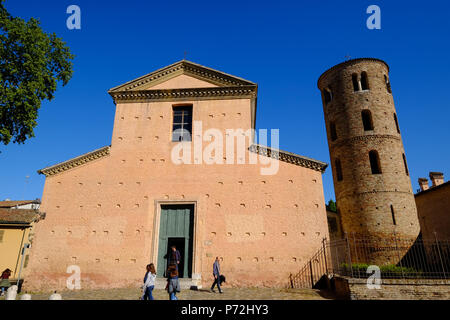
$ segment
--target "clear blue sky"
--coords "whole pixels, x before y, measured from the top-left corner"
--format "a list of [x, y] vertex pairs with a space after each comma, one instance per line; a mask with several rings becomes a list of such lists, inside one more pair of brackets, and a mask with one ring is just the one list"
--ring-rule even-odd
[[[344, 60], [347, 55], [353, 57], [375, 57], [385, 60], [391, 67], [390, 78], [414, 190], [418, 189], [417, 178], [428, 175], [428, 171], [441, 171], [450, 176], [450, 131], [448, 123], [450, 116], [449, 90], [450, 58], [450, 41], [449, 1], [365, 1], [361, 0], [331, 1], [155, 1], [133, 0], [122, 1], [54, 0], [6, 0], [6, 7], [14, 16], [39, 18], [45, 31], [54, 32], [68, 43], [75, 55], [74, 75], [68, 86], [59, 88], [53, 101], [43, 103], [34, 137], [22, 145], [0, 146], [0, 199], [41, 198], [45, 179], [35, 172], [39, 169], [110, 144], [115, 108], [107, 90], [115, 86], [182, 59], [184, 51], [188, 51], [188, 60], [259, 83], [257, 128], [280, 128], [280, 148], [330, 163], [320, 93], [315, 84], [323, 71]], [[66, 29], [66, 8], [72, 4], [79, 5], [82, 13], [81, 30], [73, 31]], [[371, 3], [381, 7], [381, 30], [367, 30], [366, 25], [366, 9]], [[334, 198], [331, 170], [329, 167], [324, 175], [325, 200]]]

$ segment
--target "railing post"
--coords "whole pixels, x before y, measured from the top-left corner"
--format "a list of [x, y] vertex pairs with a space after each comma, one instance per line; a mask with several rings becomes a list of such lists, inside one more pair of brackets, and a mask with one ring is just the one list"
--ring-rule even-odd
[[[358, 253], [358, 249], [356, 245], [356, 241], [355, 232], [353, 232], [353, 236], [354, 246], [356, 258], [356, 263], [357, 263], [361, 262], [359, 260]], [[358, 268], [358, 278], [360, 278], [360, 268]]]
[[309, 262], [310, 268], [310, 272], [311, 284], [311, 288], [315, 287], [314, 286], [313, 272], [312, 265], [312, 258]]
[[441, 253], [440, 249], [440, 245], [437, 239], [437, 234], [435, 230], [434, 232], [435, 240], [437, 248], [440, 261], [440, 263], [441, 265], [444, 278], [445, 280], [446, 276], [445, 270], [444, 266]]
[[403, 273], [403, 268], [401, 260], [398, 246], [397, 241], [396, 233], [395, 231], [395, 227], [394, 230], [394, 239], [397, 253], [399, 260], [399, 262], [401, 270], [402, 278], [405, 279], [404, 272]]
[[347, 232], [345, 232], [345, 236], [347, 247], [349, 263], [349, 265], [351, 272], [351, 276], [353, 279], [353, 270], [352, 265], [351, 252], [348, 236]]
[[328, 277], [327, 257], [326, 256], [327, 253], [326, 250], [326, 238], [323, 238], [323, 246], [324, 256], [325, 268], [325, 272]]

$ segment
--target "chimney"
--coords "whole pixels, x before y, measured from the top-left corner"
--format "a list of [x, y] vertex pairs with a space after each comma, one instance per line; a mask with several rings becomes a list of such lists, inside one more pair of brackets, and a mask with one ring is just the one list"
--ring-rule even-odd
[[430, 171], [429, 176], [432, 182], [432, 187], [435, 187], [440, 185], [444, 183], [444, 178], [443, 173], [439, 172], [431, 172]]
[[424, 191], [429, 189], [429, 185], [428, 180], [427, 178], [419, 178], [418, 181], [420, 187], [420, 191]]

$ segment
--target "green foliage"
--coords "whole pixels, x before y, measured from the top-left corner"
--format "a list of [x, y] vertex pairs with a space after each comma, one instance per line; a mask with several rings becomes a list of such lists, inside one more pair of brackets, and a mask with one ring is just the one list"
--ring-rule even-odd
[[[379, 266], [381, 274], [381, 276], [386, 278], [399, 276], [412, 277], [416, 277], [422, 275], [422, 270], [417, 270], [413, 268], [407, 267], [403, 267], [392, 264], [386, 265]], [[366, 272], [370, 264], [362, 263], [352, 264], [352, 269], [354, 274], [359, 274], [362, 276], [370, 276]], [[350, 269], [347, 263], [343, 263], [341, 266], [345, 272], [350, 272]]]
[[34, 129], [37, 124], [38, 110], [43, 100], [52, 100], [59, 81], [65, 86], [72, 76], [72, 61], [74, 57], [65, 43], [53, 33], [48, 35], [41, 29], [39, 21], [33, 18], [27, 22], [20, 18], [11, 16], [3, 6], [4, 0], [0, 0], [0, 129], [0, 142], [6, 145], [12, 140], [16, 143], [24, 143], [26, 139], [34, 137]]
[[337, 208], [336, 203], [334, 200], [330, 199], [326, 207], [327, 207], [328, 210], [333, 212], [337, 212]]

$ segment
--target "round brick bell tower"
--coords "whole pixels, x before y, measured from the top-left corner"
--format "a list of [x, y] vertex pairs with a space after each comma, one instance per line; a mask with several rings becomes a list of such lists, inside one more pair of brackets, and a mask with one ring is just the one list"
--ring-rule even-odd
[[395, 234], [397, 238], [416, 239], [420, 231], [416, 206], [392, 94], [389, 79], [389, 66], [382, 60], [370, 58], [362, 58], [347, 61], [333, 67], [322, 74], [318, 81], [318, 87], [322, 93], [323, 105], [337, 205], [340, 214], [343, 231], [355, 237], [378, 239], [390, 239]]

